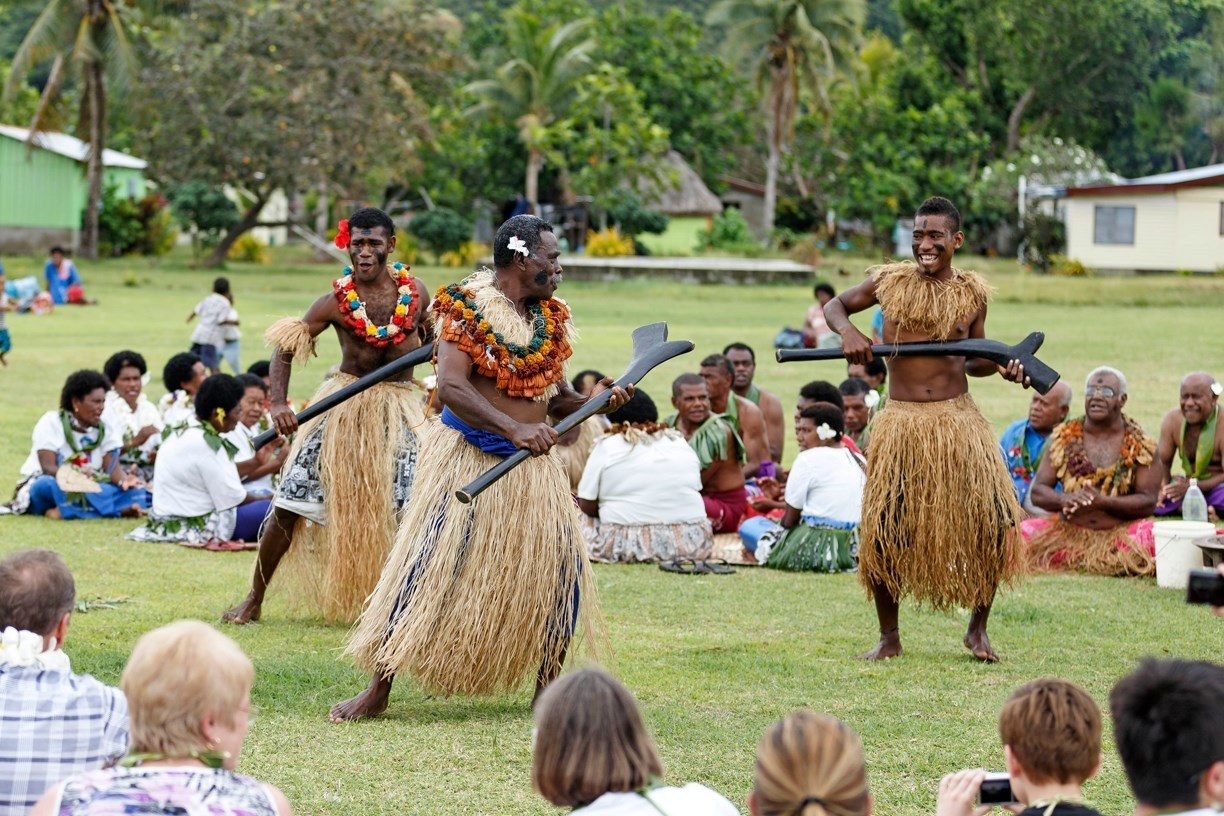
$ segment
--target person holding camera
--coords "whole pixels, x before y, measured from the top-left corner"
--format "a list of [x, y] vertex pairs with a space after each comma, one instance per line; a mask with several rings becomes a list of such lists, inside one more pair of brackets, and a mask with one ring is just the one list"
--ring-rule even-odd
[[1000, 711], [999, 726], [1007, 775], [988, 774], [982, 769], [967, 769], [946, 776], [940, 781], [936, 816], [981, 816], [997, 805], [1023, 804], [1022, 816], [1100, 816], [1082, 797], [1081, 786], [1098, 771], [1101, 763], [1101, 713], [1092, 698], [1078, 685], [1054, 678], [1033, 681], [1016, 689]]

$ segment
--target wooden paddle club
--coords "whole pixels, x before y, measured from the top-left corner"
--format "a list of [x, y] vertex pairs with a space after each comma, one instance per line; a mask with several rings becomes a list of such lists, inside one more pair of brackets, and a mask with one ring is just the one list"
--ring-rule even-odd
[[[1045, 340], [1043, 332], [1033, 332], [1017, 345], [1011, 346], [995, 340], [976, 338], [944, 342], [924, 342], [872, 345], [873, 356], [885, 358], [895, 356], [958, 356], [987, 359], [1005, 367], [1011, 360], [1019, 360], [1031, 384], [1039, 393], [1046, 394], [1060, 379], [1059, 373], [1037, 358], [1036, 353]], [[838, 348], [824, 349], [779, 349], [775, 354], [778, 362], [844, 359], [843, 351]]]
[[[636, 384], [648, 373], [663, 362], [693, 350], [695, 344], [686, 340], [667, 341], [667, 323], [660, 322], [639, 327], [632, 332], [632, 357], [623, 374], [615, 380], [613, 386], [625, 387], [630, 384]], [[466, 504], [531, 455], [527, 449], [520, 449], [492, 467], [454, 494], [460, 502]], [[555, 428], [558, 435], [563, 435], [600, 411], [611, 398], [613, 389], [609, 387], [587, 401], [576, 411], [558, 422]]]

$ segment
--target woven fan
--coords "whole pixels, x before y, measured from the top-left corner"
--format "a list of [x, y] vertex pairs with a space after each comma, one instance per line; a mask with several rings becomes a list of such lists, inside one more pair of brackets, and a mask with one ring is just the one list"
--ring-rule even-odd
[[102, 486], [92, 478], [73, 465], [61, 465], [56, 474], [56, 481], [59, 487], [66, 493], [74, 493], [81, 494], [102, 492]]

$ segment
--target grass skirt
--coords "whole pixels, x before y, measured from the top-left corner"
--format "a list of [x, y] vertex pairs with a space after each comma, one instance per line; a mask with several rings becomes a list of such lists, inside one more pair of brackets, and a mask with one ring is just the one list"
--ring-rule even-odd
[[409, 672], [429, 691], [442, 694], [480, 695], [515, 689], [547, 660], [557, 669], [579, 615], [588, 634], [596, 603], [578, 520], [563, 469], [552, 456], [530, 458], [465, 506], [453, 493], [500, 460], [467, 443], [459, 433], [439, 423], [430, 423], [423, 435], [420, 469], [427, 477], [418, 482], [380, 579], [345, 649], [363, 669], [381, 675]]
[[1141, 520], [1104, 530], [1096, 530], [1080, 527], [1058, 518], [1038, 518], [1024, 520], [1019, 527], [1023, 536], [1026, 561], [1030, 569], [1083, 571], [1108, 576], [1151, 576], [1155, 574], [1155, 546], [1152, 521]]
[[1013, 578], [1020, 511], [1014, 490], [989, 425], [968, 393], [950, 400], [926, 403], [890, 400], [874, 420], [860, 531], [859, 574], [864, 585], [882, 584], [897, 599], [908, 595], [937, 609], [976, 608], [992, 602], [997, 586]]
[[[405, 383], [380, 383], [333, 408], [321, 417], [301, 425], [286, 464], [288, 468], [295, 460], [303, 442], [323, 422], [318, 468], [326, 511], [326, 524], [320, 525], [299, 517], [293, 532], [293, 543], [283, 559], [274, 589], [330, 622], [350, 622], [356, 619], [364, 601], [376, 585], [393, 540], [401, 506], [397, 499], [397, 491], [406, 502], [408, 492], [396, 483], [406, 457], [417, 457], [417, 426], [424, 422], [419, 392]], [[343, 372], [325, 380], [311, 398], [313, 403], [357, 379]]]
[[855, 568], [855, 560], [859, 545], [858, 526], [834, 526], [804, 521], [784, 532], [768, 554], [765, 566], [792, 571], [812, 571], [829, 573], [850, 571]]

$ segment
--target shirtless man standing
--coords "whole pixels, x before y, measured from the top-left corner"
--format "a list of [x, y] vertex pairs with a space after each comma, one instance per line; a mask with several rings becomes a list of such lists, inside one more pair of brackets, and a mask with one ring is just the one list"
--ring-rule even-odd
[[[902, 654], [898, 623], [899, 599], [908, 593], [940, 610], [966, 607], [973, 610], [964, 642], [977, 658], [991, 662], [999, 660], [987, 637], [987, 623], [996, 590], [1014, 568], [1014, 550], [1021, 511], [989, 425], [968, 393], [967, 376], [1003, 375], [1005, 379], [1028, 384], [1018, 360], [1004, 368], [986, 360], [957, 357], [898, 357], [889, 359], [889, 400], [873, 421], [870, 464], [862, 511], [859, 576], [874, 597], [880, 628], [880, 641], [864, 658], [883, 659]], [[952, 268], [953, 253], [963, 244], [959, 212], [948, 199], [933, 196], [917, 209], [912, 246], [917, 264], [897, 263], [874, 268], [867, 280], [830, 301], [825, 311], [829, 326], [840, 334], [847, 362], [865, 365], [872, 359], [871, 340], [854, 327], [847, 316], [881, 304], [885, 317], [883, 340], [888, 343], [955, 340], [984, 337], [989, 288], [977, 273]]]
[[298, 432], [261, 538], [251, 589], [245, 600], [222, 616], [225, 622], [240, 624], [259, 619], [267, 586], [283, 557], [288, 553], [306, 605], [330, 621], [352, 623], [376, 583], [396, 529], [396, 518], [411, 493], [418, 447], [415, 430], [424, 420], [420, 399], [410, 384], [412, 368], [357, 395], [300, 428], [287, 396], [292, 362], [304, 362], [315, 354], [316, 337], [333, 327], [342, 353], [340, 373], [324, 381], [311, 398], [312, 403], [419, 347], [429, 335], [423, 319], [428, 305], [423, 284], [399, 263], [387, 264], [396, 244], [394, 222], [381, 210], [365, 207], [341, 223], [336, 244], [349, 252], [351, 263], [329, 292], [316, 300], [302, 319], [284, 318], [268, 329], [265, 338], [276, 350], [271, 363], [271, 420], [282, 437]]
[[744, 446], [734, 428], [712, 410], [707, 381], [703, 376], [690, 373], [679, 376], [673, 383], [672, 403], [678, 412], [671, 421], [684, 436], [696, 453], [701, 467], [702, 497], [715, 534], [736, 531], [748, 505], [742, 466]]
[[[1163, 473], [1163, 484], [1155, 515], [1166, 515], [1179, 511], [1191, 477], [1196, 478], [1198, 486], [1217, 515], [1224, 517], [1224, 422], [1220, 422], [1218, 402], [1223, 389], [1213, 376], [1205, 372], [1194, 372], [1184, 377], [1180, 386], [1179, 407], [1168, 412], [1162, 421], [1158, 446], [1158, 453]], [[1172, 477], [1173, 459], [1178, 453], [1184, 477]]]

